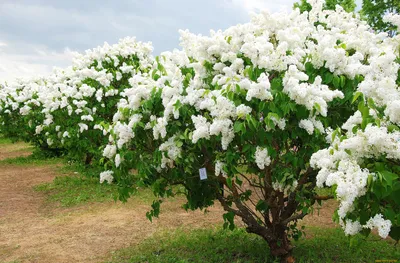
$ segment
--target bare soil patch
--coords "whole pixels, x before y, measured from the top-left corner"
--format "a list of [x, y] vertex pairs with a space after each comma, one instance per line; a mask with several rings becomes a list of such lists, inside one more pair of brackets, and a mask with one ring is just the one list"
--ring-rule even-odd
[[[20, 166], [0, 164], [0, 227], [0, 262], [98, 262], [104, 260], [114, 250], [137, 243], [161, 229], [184, 227], [194, 228], [207, 226], [221, 221], [221, 209], [212, 207], [207, 215], [200, 211], [186, 212], [180, 208], [181, 200], [167, 201], [164, 205], [160, 220], [154, 220], [153, 224], [147, 220], [145, 214], [149, 210], [149, 206], [134, 199], [125, 204], [116, 202], [89, 204], [75, 208], [61, 208], [52, 206], [46, 203], [44, 194], [34, 191], [33, 186], [53, 180], [57, 174], [55, 165], [49, 166], [36, 166], [30, 165]], [[24, 155], [21, 151], [14, 155], [17, 149], [26, 149], [26, 145], [2, 145], [0, 151], [0, 159]], [[26, 155], [30, 154], [27, 150]]]
[[[56, 165], [40, 166], [28, 165], [20, 166], [0, 164], [0, 262], [38, 262], [42, 263], [51, 262], [100, 262], [108, 258], [114, 250], [136, 244], [158, 231], [179, 228], [201, 228], [216, 224], [221, 224], [223, 211], [219, 205], [209, 208], [208, 214], [201, 211], [187, 212], [180, 207], [184, 199], [167, 200], [163, 205], [160, 219], [155, 219], [152, 224], [146, 219], [145, 214], [149, 209], [149, 205], [134, 198], [124, 204], [120, 202], [93, 203], [73, 208], [62, 208], [49, 205], [45, 200], [46, 196], [42, 193], [33, 191], [33, 186], [53, 180], [57, 174]], [[305, 224], [327, 226], [331, 221], [332, 209], [335, 204], [320, 209], [320, 216], [314, 215], [304, 219]], [[13, 145], [0, 145], [0, 159], [29, 154], [28, 150], [16, 150], [19, 149], [26, 149], [26, 145]]]
[[331, 228], [338, 227], [338, 224], [334, 223], [332, 219], [333, 214], [335, 210], [338, 206], [338, 204], [336, 200], [328, 200], [323, 202], [321, 206], [317, 204], [312, 208], [314, 208], [313, 212], [309, 214], [300, 221], [298, 222], [301, 224], [307, 226], [311, 226], [326, 227]]

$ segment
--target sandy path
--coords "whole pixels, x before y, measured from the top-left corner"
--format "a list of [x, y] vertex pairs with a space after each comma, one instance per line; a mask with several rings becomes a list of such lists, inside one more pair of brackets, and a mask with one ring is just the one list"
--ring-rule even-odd
[[[145, 214], [149, 209], [149, 205], [132, 199], [126, 204], [110, 202], [106, 203], [89, 204], [73, 208], [58, 208], [45, 202], [45, 195], [39, 192], [35, 192], [32, 187], [39, 184], [52, 181], [57, 174], [56, 165], [38, 166], [30, 165], [18, 166], [0, 163], [0, 262], [38, 262], [42, 263], [51, 262], [101, 262], [108, 258], [114, 250], [138, 243], [159, 230], [171, 229], [179, 227], [206, 227], [217, 223], [221, 226], [223, 212], [219, 206], [210, 208], [209, 213], [205, 214], [201, 211], [187, 212], [180, 208], [181, 200], [168, 201], [163, 204], [160, 220], [156, 220], [151, 223], [146, 219]], [[320, 217], [316, 213], [304, 220], [306, 224], [332, 226], [331, 219], [331, 211], [335, 204], [333, 203], [320, 211]], [[24, 156], [30, 153], [22, 145], [0, 145], [0, 159], [15, 157], [19, 155]]]

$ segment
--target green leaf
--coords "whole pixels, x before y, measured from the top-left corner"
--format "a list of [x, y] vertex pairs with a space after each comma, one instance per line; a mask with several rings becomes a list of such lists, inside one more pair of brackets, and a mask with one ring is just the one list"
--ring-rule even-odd
[[358, 238], [355, 236], [351, 236], [350, 239], [350, 246], [351, 248], [356, 246], [358, 243]]
[[324, 80], [326, 84], [330, 84], [333, 80], [334, 76], [331, 72], [326, 72], [324, 76]]
[[268, 206], [267, 203], [263, 200], [259, 200], [255, 208], [256, 208], [256, 210], [262, 213], [263, 213], [268, 210]]
[[305, 65], [306, 72], [309, 76], [314, 70], [314, 68], [311, 62], [307, 62]]
[[228, 177], [226, 179], [227, 186], [231, 189], [232, 187], [232, 178]]
[[278, 114], [273, 112], [269, 112], [271, 113], [268, 113], [267, 118], [270, 119], [275, 118], [278, 122], [280, 119], [280, 118]]
[[252, 145], [250, 144], [245, 144], [242, 149], [242, 152], [248, 152], [252, 147]]
[[356, 92], [353, 98], [351, 103], [353, 104], [361, 95], [361, 98], [363, 98], [363, 93], [361, 92]]
[[271, 90], [282, 91], [283, 87], [282, 83], [282, 79], [278, 77], [275, 77], [271, 82]]
[[336, 130], [334, 131], [333, 131], [331, 136], [331, 140], [334, 141], [334, 140], [338, 134], [339, 132], [340, 131]]
[[398, 131], [400, 130], [398, 126], [394, 125], [388, 125], [388, 130], [389, 132]]
[[321, 106], [317, 103], [316, 104], [315, 102], [314, 107], [318, 112], [321, 112]]
[[245, 123], [244, 123], [241, 121], [236, 121], [234, 125], [234, 132], [238, 133], [241, 132], [241, 134], [245, 133], [246, 130]]
[[242, 186], [242, 182], [243, 183], [241, 179], [239, 177], [235, 177], [235, 182], [240, 186]]
[[368, 103], [368, 107], [375, 110], [376, 108], [376, 106], [373, 99], [372, 98], [368, 98], [367, 105]]
[[391, 187], [393, 185], [393, 181], [399, 178], [400, 177], [396, 174], [392, 173], [388, 171], [381, 171], [383, 172], [379, 172], [381, 173], [383, 178], [385, 181], [387, 186]]
[[343, 88], [344, 87], [346, 83], [346, 79], [345, 76], [341, 75], [343, 76], [340, 76], [340, 87]]
[[224, 229], [230, 228], [228, 229], [233, 230], [235, 227], [234, 220], [235, 214], [232, 212], [228, 212], [224, 214], [223, 213], [224, 225], [223, 224]]
[[369, 117], [369, 108], [363, 103], [365, 102], [360, 102], [358, 105], [358, 110], [361, 112], [363, 119], [367, 119], [365, 118]]
[[338, 89], [339, 87], [340, 89], [340, 85], [341, 81], [339, 76], [334, 76], [333, 81], [333, 83], [334, 87]]

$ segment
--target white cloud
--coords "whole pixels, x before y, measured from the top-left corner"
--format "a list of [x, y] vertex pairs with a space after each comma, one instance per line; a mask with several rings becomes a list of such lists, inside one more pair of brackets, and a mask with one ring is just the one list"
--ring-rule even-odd
[[67, 48], [62, 52], [53, 51], [43, 47], [37, 47], [33, 46], [29, 48], [33, 50], [27, 54], [19, 54], [18, 50], [14, 51], [8, 49], [7, 52], [0, 50], [0, 83], [12, 81], [17, 78], [23, 78], [37, 76], [47, 75], [52, 72], [54, 67], [65, 67], [71, 64], [74, 52]]

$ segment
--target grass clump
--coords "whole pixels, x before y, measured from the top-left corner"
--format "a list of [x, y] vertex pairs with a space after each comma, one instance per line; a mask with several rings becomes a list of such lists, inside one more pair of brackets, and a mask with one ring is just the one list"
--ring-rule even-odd
[[64, 207], [69, 207], [91, 202], [102, 202], [115, 200], [118, 190], [115, 184], [99, 183], [99, 168], [86, 167], [83, 165], [71, 164], [73, 165], [66, 165], [61, 167], [59, 171], [62, 175], [55, 178], [53, 182], [38, 185], [34, 187], [35, 190], [46, 193], [48, 197], [46, 198], [50, 202], [57, 202]]
[[34, 187], [35, 191], [45, 192], [48, 196], [48, 201], [53, 202], [59, 202], [62, 207], [69, 207], [89, 202], [102, 202], [114, 200], [117, 190], [115, 185], [100, 184], [98, 179], [84, 176], [57, 176], [53, 182], [39, 185]]
[[62, 162], [64, 160], [61, 158], [45, 158], [41, 156], [39, 156], [35, 154], [30, 154], [32, 155], [25, 156], [21, 156], [13, 158], [9, 158], [2, 160], [0, 160], [0, 164], [7, 165], [21, 165], [19, 166], [30, 165], [38, 166], [49, 165], [58, 164]]
[[0, 145], [9, 144], [13, 143], [12, 142], [10, 139], [6, 138], [1, 135], [0, 136]]
[[[60, 175], [55, 178], [53, 182], [41, 184], [34, 187], [36, 191], [44, 192], [47, 196], [47, 201], [59, 203], [63, 207], [70, 207], [87, 203], [101, 202], [114, 201], [118, 199], [119, 193], [118, 185], [115, 183], [109, 184], [105, 182], [100, 184], [99, 179], [99, 175], [103, 170], [101, 167], [91, 166], [75, 163], [71, 163], [60, 166], [58, 172]], [[141, 188], [134, 192], [134, 199], [146, 204], [150, 205], [155, 198], [150, 189], [148, 188]]]

